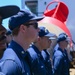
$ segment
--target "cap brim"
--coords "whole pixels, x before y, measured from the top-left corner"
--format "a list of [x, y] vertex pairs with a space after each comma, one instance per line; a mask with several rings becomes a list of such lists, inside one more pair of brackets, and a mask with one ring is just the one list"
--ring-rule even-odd
[[53, 37], [48, 38], [51, 40], [55, 40], [57, 38]]
[[34, 20], [39, 21], [43, 19], [45, 17], [36, 17], [31, 19], [32, 20]]
[[55, 34], [51, 33], [48, 34], [44, 36], [49, 37], [50, 40], [55, 40], [56, 38], [55, 39]]
[[67, 36], [66, 41], [70, 42], [71, 41], [69, 36], [68, 38]]
[[16, 14], [20, 11], [20, 8], [18, 6], [12, 5], [8, 5], [10, 6], [4, 6], [0, 7], [0, 15], [2, 18], [3, 19], [7, 18]]

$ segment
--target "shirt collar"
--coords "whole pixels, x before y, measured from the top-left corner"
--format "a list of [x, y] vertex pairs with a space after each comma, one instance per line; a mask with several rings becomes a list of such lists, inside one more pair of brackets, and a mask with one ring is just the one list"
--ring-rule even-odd
[[66, 50], [64, 48], [64, 51], [59, 47], [58, 46], [58, 51], [59, 49], [62, 53]]
[[22, 47], [16, 42], [12, 40], [9, 46], [11, 48], [15, 51], [17, 55], [23, 58], [27, 57], [26, 56], [26, 53]]
[[38, 48], [34, 45], [32, 45], [32, 47], [35, 51], [37, 54], [41, 54], [41, 53]]

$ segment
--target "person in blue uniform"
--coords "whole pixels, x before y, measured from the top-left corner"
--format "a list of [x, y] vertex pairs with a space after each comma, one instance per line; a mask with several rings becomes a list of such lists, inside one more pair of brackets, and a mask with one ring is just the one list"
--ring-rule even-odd
[[19, 8], [18, 6], [12, 5], [9, 5], [5, 6], [0, 6], [0, 59], [1, 59], [6, 48], [7, 47], [6, 42], [6, 28], [4, 27], [2, 21], [3, 23], [3, 20], [14, 15], [18, 13], [20, 9]]
[[[48, 49], [45, 49], [41, 51], [41, 53], [43, 57], [46, 69], [48, 73], [46, 74], [49, 75], [53, 75], [52, 67], [52, 63], [49, 51], [48, 50]], [[50, 35], [49, 41], [50, 39], [50, 41], [55, 40], [56, 39], [55, 34]], [[52, 43], [51, 41], [50, 45], [49, 49], [51, 46], [51, 42]]]
[[[57, 50], [59, 46], [57, 42], [57, 39], [56, 42], [56, 47], [55, 45], [53, 53]], [[67, 34], [63, 32], [64, 33], [60, 33], [59, 36], [62, 35], [66, 36], [67, 37], [69, 36]]]
[[[47, 72], [50, 70], [47, 71], [46, 66], [42, 55], [41, 52], [43, 49], [46, 49], [50, 47], [51, 40], [49, 39], [50, 36], [54, 35], [48, 31], [45, 27], [40, 27], [39, 29], [40, 29], [39, 33], [38, 33], [38, 38], [35, 40], [35, 42], [30, 46], [30, 48], [27, 50], [27, 54], [28, 54], [28, 62], [30, 66], [30, 68], [32, 73], [32, 75], [50, 75], [50, 72]], [[51, 71], [52, 69], [50, 69]], [[49, 73], [49, 74], [48, 74]]]
[[37, 21], [41, 20], [42, 19], [44, 18], [42, 17], [35, 17], [30, 11], [23, 9], [25, 10], [20, 10], [16, 15], [12, 16], [9, 20], [9, 28], [12, 32], [13, 37], [12, 41], [11, 41], [9, 46], [8, 47], [5, 51], [2, 59], [0, 62], [0, 71], [4, 73], [6, 75], [31, 75], [30, 69], [28, 64], [26, 60], [27, 55], [26, 53], [27, 49], [32, 41], [33, 43], [36, 38], [37, 38], [39, 29], [38, 30], [38, 25]]
[[53, 74], [56, 75], [70, 75], [69, 72], [69, 59], [67, 53], [66, 48], [68, 45], [70, 41], [70, 38], [67, 36], [63, 34], [61, 35], [59, 35], [57, 40], [58, 46], [57, 50], [54, 52], [53, 59]]

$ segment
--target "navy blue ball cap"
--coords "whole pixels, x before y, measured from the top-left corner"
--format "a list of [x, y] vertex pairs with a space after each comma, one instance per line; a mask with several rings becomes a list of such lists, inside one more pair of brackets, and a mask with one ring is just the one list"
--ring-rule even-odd
[[68, 42], [70, 42], [70, 36], [69, 38], [67, 34], [59, 34], [59, 37], [58, 35], [57, 41], [58, 43], [65, 40]]
[[20, 8], [18, 6], [14, 5], [7, 5], [9, 6], [4, 6], [0, 7], [0, 16], [3, 18], [1, 19], [5, 19], [16, 14], [20, 11]]
[[60, 33], [59, 36], [62, 35], [66, 36], [67, 37], [69, 36], [67, 34], [63, 32], [64, 33]]
[[54, 38], [55, 34], [49, 32], [48, 29], [47, 29], [44, 27], [39, 27], [40, 30], [38, 34], [39, 34], [39, 37], [45, 37], [43, 36], [50, 37], [48, 38], [52, 40], [53, 39], [56, 39]]
[[28, 10], [24, 9], [26, 10], [20, 10], [20, 12], [19, 12], [15, 15], [10, 18], [9, 21], [9, 26], [10, 30], [12, 30], [21, 25], [22, 24], [27, 23], [27, 22], [35, 20], [38, 21], [42, 20], [44, 17], [37, 17], [32, 13]]

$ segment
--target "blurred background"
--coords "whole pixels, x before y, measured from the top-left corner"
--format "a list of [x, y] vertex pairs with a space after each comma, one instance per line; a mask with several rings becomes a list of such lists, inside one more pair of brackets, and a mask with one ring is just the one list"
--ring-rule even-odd
[[[0, 0], [0, 6], [11, 5], [16, 5], [20, 7], [21, 8], [25, 8], [29, 10], [30, 10], [37, 15], [42, 15], [43, 13], [46, 9], [46, 7], [48, 4], [49, 3], [54, 0]], [[74, 10], [75, 6], [75, 0], [59, 0], [63, 2], [68, 6], [69, 12], [66, 24], [70, 31], [73, 39], [75, 42], [75, 32], [74, 34], [75, 30], [75, 8]], [[3, 21], [3, 25], [8, 29], [8, 19], [6, 19]], [[52, 9], [53, 6], [50, 6], [49, 9]]]

